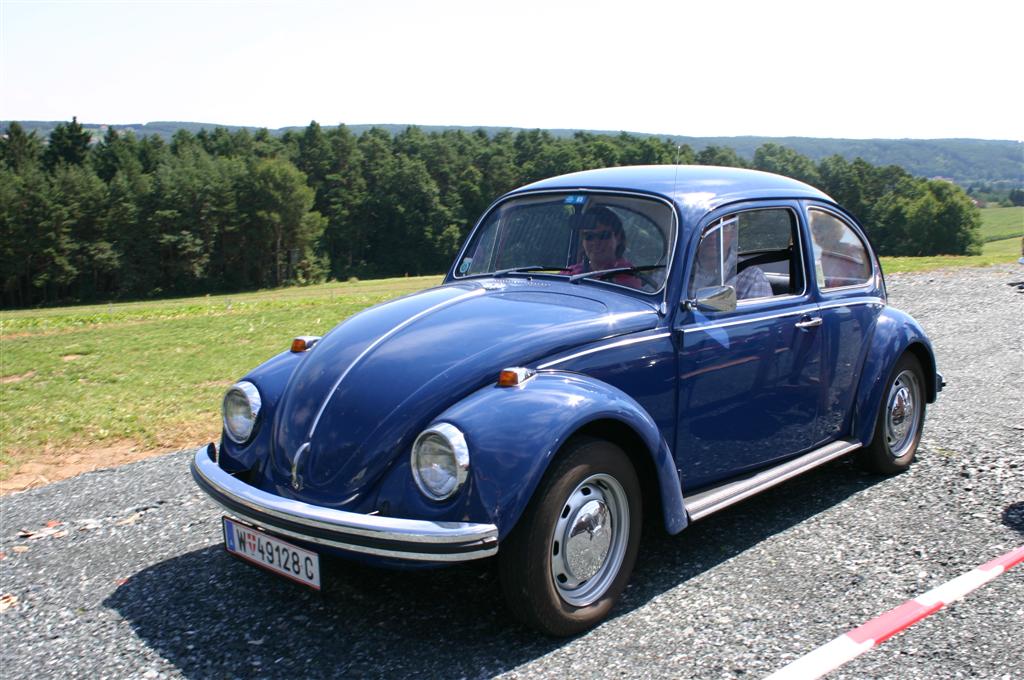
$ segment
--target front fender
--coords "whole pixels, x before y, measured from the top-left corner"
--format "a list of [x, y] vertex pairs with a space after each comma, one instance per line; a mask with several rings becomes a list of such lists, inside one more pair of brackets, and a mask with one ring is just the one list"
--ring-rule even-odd
[[237, 444], [222, 434], [220, 452], [221, 467], [230, 472], [238, 472], [252, 468], [263, 461], [270, 448], [272, 424], [278, 402], [294, 370], [305, 354], [286, 351], [271, 358], [247, 374], [241, 379], [253, 383], [259, 391], [262, 402], [262, 407], [255, 431], [250, 441], [242, 445]]
[[449, 422], [464, 432], [470, 449], [477, 503], [489, 511], [501, 538], [507, 535], [520, 517], [554, 456], [571, 436], [589, 423], [612, 420], [629, 427], [644, 444], [645, 451], [633, 453], [648, 456], [656, 473], [666, 529], [672, 534], [681, 531], [687, 523], [678, 471], [669, 449], [652, 418], [638, 403], [621, 390], [586, 375], [554, 371], [539, 373], [520, 386], [500, 388], [492, 385], [479, 390], [442, 413], [433, 422]]
[[854, 427], [854, 435], [865, 446], [869, 445], [873, 438], [881, 403], [892, 371], [899, 358], [907, 351], [912, 351], [920, 362], [924, 376], [927, 403], [934, 402], [941, 384], [936, 372], [936, 364], [932, 345], [921, 327], [910, 315], [887, 306], [878, 317], [870, 349], [865, 359], [857, 394]]

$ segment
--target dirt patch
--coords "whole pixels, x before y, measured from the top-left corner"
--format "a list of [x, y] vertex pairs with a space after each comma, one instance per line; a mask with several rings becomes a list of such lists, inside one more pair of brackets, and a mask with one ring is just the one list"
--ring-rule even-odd
[[170, 452], [219, 440], [221, 432], [220, 418], [214, 419], [204, 417], [198, 419], [194, 422], [180, 424], [172, 429], [159, 432], [156, 436], [153, 448], [157, 454]]
[[37, 374], [35, 370], [30, 370], [25, 373], [18, 375], [3, 376], [0, 380], [0, 384], [16, 383], [33, 377]]
[[67, 362], [74, 361], [83, 357], [85, 355], [77, 354], [69, 354], [62, 356], [62, 361]]
[[100, 445], [49, 450], [33, 454], [32, 459], [18, 465], [7, 479], [0, 481], [0, 496], [10, 493], [38, 487], [93, 470], [114, 467], [217, 440], [219, 431], [211, 431], [210, 427], [186, 426], [164, 436], [158, 436], [156, 443], [147, 446], [131, 440], [104, 443]]
[[29, 462], [24, 463], [7, 479], [0, 482], [0, 495], [45, 485], [55, 481], [75, 476], [87, 471], [120, 465], [164, 452], [166, 450], [140, 448], [133, 442], [125, 441], [89, 449], [65, 451], [58, 453], [46, 453]]

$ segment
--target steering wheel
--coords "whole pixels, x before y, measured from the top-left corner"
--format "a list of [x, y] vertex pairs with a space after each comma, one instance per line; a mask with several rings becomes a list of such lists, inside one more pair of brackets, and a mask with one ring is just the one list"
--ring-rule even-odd
[[637, 267], [634, 271], [628, 272], [610, 272], [601, 275], [597, 278], [605, 279], [621, 275], [633, 276], [640, 280], [642, 285], [639, 289], [648, 292], [655, 292], [661, 287], [659, 283], [644, 271], [656, 269], [663, 269], [667, 265], [647, 265], [642, 267]]

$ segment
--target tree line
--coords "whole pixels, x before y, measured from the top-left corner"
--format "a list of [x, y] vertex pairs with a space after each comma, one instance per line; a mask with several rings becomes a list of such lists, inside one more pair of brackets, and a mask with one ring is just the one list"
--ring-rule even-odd
[[376, 127], [356, 136], [344, 125], [326, 130], [315, 122], [300, 131], [273, 137], [267, 130], [180, 130], [166, 143], [157, 134], [140, 138], [111, 129], [96, 143], [75, 119], [57, 126], [45, 140], [12, 121], [0, 140], [0, 298], [4, 307], [234, 291], [339, 279], [431, 274], [444, 271], [478, 216], [495, 197], [521, 184], [564, 173], [604, 166], [679, 163], [749, 167], [787, 175], [821, 188], [861, 219], [879, 252], [888, 256], [978, 253], [980, 214], [965, 193], [952, 183], [915, 178], [898, 166], [876, 167], [862, 160], [831, 156], [816, 163], [780, 144], [762, 144], [749, 164], [729, 147], [712, 146], [696, 152], [688, 146], [649, 136], [580, 133], [562, 139], [542, 130], [497, 132], [452, 130], [427, 133], [413, 126], [395, 134]]

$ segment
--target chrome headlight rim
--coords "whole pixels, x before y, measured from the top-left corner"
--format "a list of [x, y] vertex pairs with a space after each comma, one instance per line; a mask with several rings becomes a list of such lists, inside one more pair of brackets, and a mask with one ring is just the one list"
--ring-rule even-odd
[[[410, 465], [415, 483], [423, 495], [433, 501], [439, 502], [448, 500], [457, 494], [467, 480], [470, 463], [469, 449], [464, 434], [458, 428], [451, 424], [442, 422], [431, 426], [419, 434], [413, 444], [410, 455]], [[437, 436], [444, 440], [447, 444], [452, 456], [456, 473], [454, 487], [446, 493], [439, 493], [431, 489], [422, 478], [417, 460], [421, 445], [431, 436]]]
[[[225, 433], [232, 442], [242, 445], [250, 441], [255, 430], [257, 421], [262, 405], [262, 401], [259, 391], [253, 383], [246, 381], [240, 381], [227, 390], [222, 401], [222, 421]], [[242, 433], [236, 432], [229, 423], [227, 411], [228, 399], [234, 394], [242, 394], [249, 406], [248, 426]]]

